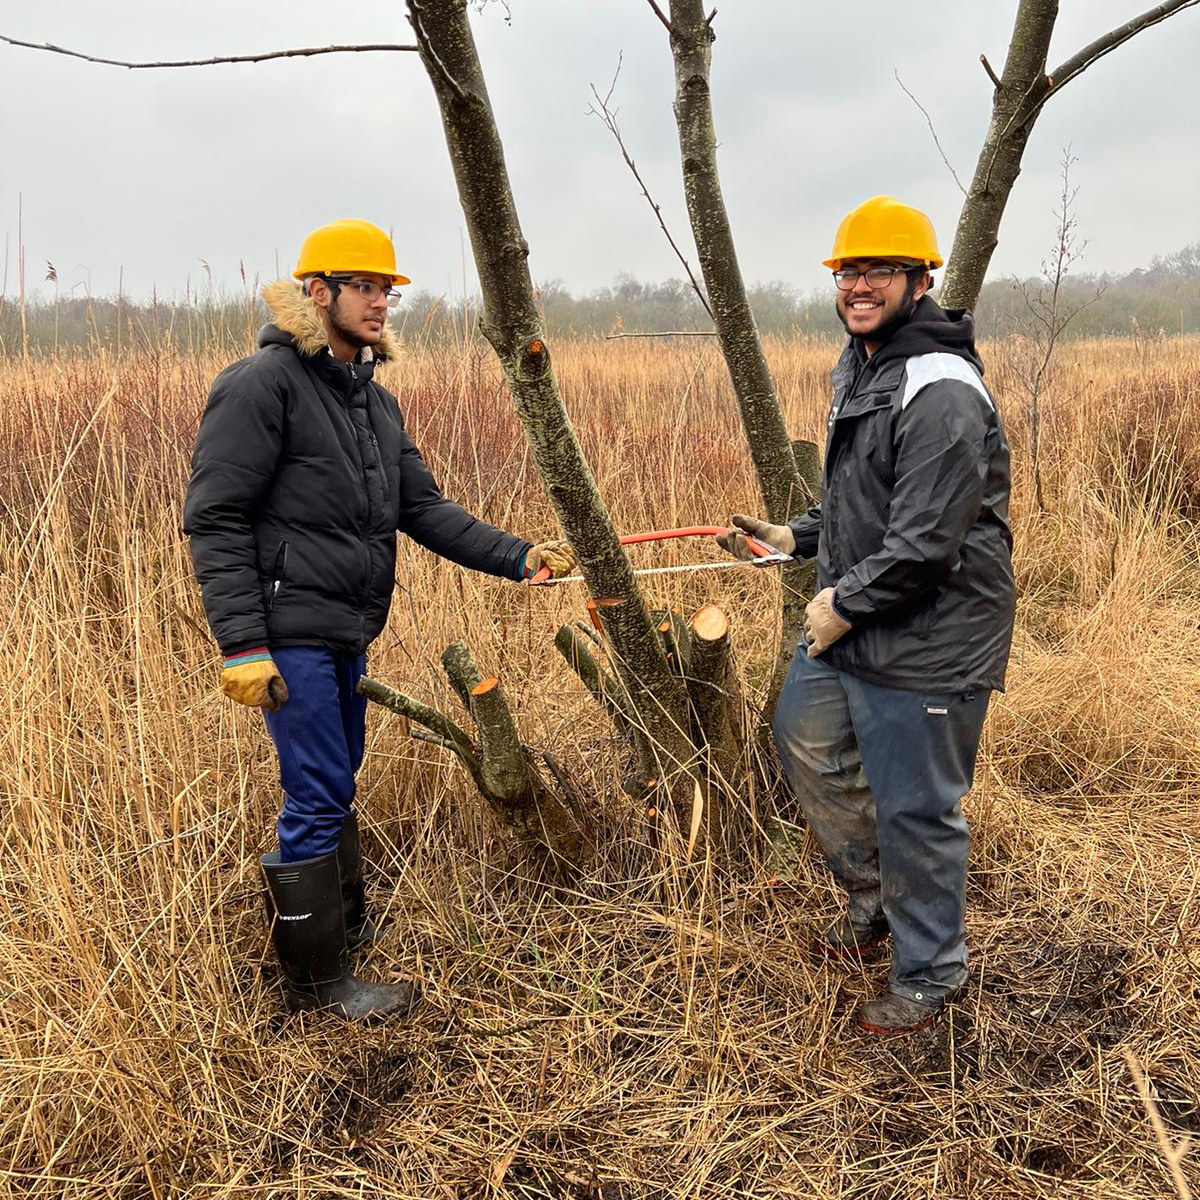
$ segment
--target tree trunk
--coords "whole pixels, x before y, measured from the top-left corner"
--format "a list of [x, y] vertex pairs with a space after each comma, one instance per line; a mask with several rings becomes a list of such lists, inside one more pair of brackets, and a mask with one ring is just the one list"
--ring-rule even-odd
[[[721, 347], [732, 381], [768, 521], [781, 524], [805, 511], [811, 503], [798, 469], [775, 387], [746, 293], [718, 174], [715, 131], [709, 80], [713, 32], [710, 19], [705, 18], [703, 0], [670, 0], [670, 43], [675, 69], [675, 114], [679, 139], [685, 194], [692, 231]], [[801, 629], [812, 572], [800, 564], [781, 569], [783, 595], [780, 657], [789, 662]], [[766, 712], [773, 711], [782, 677], [776, 669], [767, 698]]]
[[1199, 0], [1165, 0], [1100, 36], [1047, 73], [1047, 55], [1058, 11], [1058, 0], [1020, 0], [1003, 74], [998, 81], [984, 57], [984, 67], [995, 83], [992, 118], [957, 227], [952, 252], [946, 266], [939, 301], [947, 308], [972, 308], [976, 305], [997, 239], [1003, 213], [1019, 171], [1024, 150], [1038, 115], [1047, 99], [1094, 63], [1140, 32], [1161, 23], [1182, 10], [1196, 6]]
[[690, 806], [691, 783], [678, 778], [687, 773], [694, 752], [687, 735], [686, 699], [681, 681], [669, 671], [661, 645], [611, 521], [566, 414], [541, 326], [527, 261], [528, 245], [521, 231], [500, 140], [469, 23], [466, 0], [407, 0], [410, 20], [417, 35], [422, 61], [434, 86], [479, 277], [483, 302], [482, 331], [497, 353], [538, 470], [593, 597], [610, 601], [599, 609], [613, 655], [637, 718], [657, 756], [659, 778], [670, 783]]
[[688, 688], [701, 738], [696, 739], [707, 747], [708, 777], [714, 793], [735, 796], [743, 796], [748, 773], [746, 711], [733, 665], [729, 637], [729, 620], [717, 605], [706, 605], [692, 617], [691, 628]]
[[1020, 170], [1022, 157], [1042, 102], [1051, 85], [1045, 74], [1048, 50], [1058, 11], [1058, 0], [1020, 0], [1004, 70], [993, 96], [992, 116], [960, 217], [938, 297], [946, 308], [974, 308], [998, 239], [999, 226], [1010, 194]]
[[[811, 559], [787, 568], [781, 582], [785, 590], [780, 643], [762, 714], [760, 741], [765, 745], [780, 693], [802, 632], [806, 602], [816, 591], [816, 559]], [[812, 507], [820, 502], [822, 491], [822, 476], [819, 450], [814, 444], [805, 440], [795, 440], [792, 445], [799, 474], [805, 489], [805, 507]], [[789, 597], [795, 601], [789, 604]]]

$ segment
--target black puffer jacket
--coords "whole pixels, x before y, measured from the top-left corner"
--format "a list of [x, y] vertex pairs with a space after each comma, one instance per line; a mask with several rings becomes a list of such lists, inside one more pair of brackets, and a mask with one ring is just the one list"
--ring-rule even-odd
[[[395, 397], [372, 381], [375, 361], [344, 364], [330, 355], [316, 309], [294, 282], [280, 281], [263, 292], [276, 319], [260, 333], [259, 352], [228, 367], [214, 382], [197, 438], [183, 519], [209, 623], [224, 655], [255, 646], [321, 645], [341, 654], [360, 654], [384, 627], [394, 583], [397, 529], [455, 563], [502, 577], [518, 578], [528, 543], [481, 522], [444, 497], [405, 429]], [[389, 334], [376, 349], [374, 358], [392, 357], [396, 348]]]
[[982, 367], [974, 349], [972, 317], [964, 311], [945, 311], [926, 295], [910, 319], [869, 359], [857, 339], [851, 339], [833, 372], [834, 397], [829, 420], [822, 504], [791, 523], [800, 556], [817, 556], [820, 587], [835, 587], [835, 606], [854, 628], [821, 656], [830, 666], [884, 686], [937, 693], [1003, 687], [1014, 618], [1014, 587], [1008, 522], [1009, 452], [995, 405], [981, 381]]

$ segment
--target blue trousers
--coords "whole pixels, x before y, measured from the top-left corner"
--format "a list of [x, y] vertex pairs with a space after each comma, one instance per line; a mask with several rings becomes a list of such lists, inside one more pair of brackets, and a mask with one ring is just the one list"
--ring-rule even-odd
[[277, 823], [281, 862], [300, 861], [328, 854], [336, 849], [344, 820], [350, 813], [355, 794], [355, 777], [364, 753], [366, 699], [355, 692], [355, 683], [365, 671], [365, 655], [346, 657], [314, 646], [272, 649], [272, 656], [288, 688], [289, 699], [277, 713], [263, 712], [278, 756], [284, 801]]
[[970, 788], [990, 692], [926, 694], [878, 686], [838, 671], [808, 655], [803, 641], [792, 663], [776, 709], [773, 731], [788, 781], [836, 879], [848, 894], [850, 918], [861, 927], [885, 915], [894, 939], [890, 991], [926, 1003], [947, 997], [967, 980], [964, 911], [969, 834], [959, 801]]

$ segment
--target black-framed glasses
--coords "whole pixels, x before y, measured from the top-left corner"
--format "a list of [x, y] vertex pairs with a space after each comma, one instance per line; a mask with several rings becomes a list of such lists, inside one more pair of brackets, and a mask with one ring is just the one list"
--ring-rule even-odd
[[924, 269], [920, 267], [873, 266], [864, 271], [848, 268], [839, 269], [832, 272], [836, 287], [840, 290], [847, 291], [854, 289], [860, 277], [865, 279], [871, 289], [881, 289], [889, 286], [896, 274], [906, 274], [912, 271]]
[[332, 275], [327, 277], [329, 281], [337, 284], [342, 287], [353, 288], [366, 301], [373, 303], [382, 295], [386, 298], [386, 302], [389, 308], [395, 308], [400, 302], [402, 294], [397, 288], [383, 286], [374, 281], [357, 279], [350, 277]]

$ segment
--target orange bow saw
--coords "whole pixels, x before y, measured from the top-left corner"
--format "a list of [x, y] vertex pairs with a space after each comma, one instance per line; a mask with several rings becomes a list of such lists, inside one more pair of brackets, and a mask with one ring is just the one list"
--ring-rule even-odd
[[[633, 575], [649, 575], [723, 569], [746, 566], [763, 567], [794, 561], [792, 557], [746, 534], [747, 545], [754, 557], [750, 562], [736, 559], [668, 567], [634, 569]], [[620, 545], [627, 545], [689, 537], [713, 537], [726, 534], [729, 529], [719, 526], [701, 526], [662, 531], [651, 531], [620, 536]], [[583, 576], [579, 575], [553, 579], [549, 569], [543, 566], [529, 581], [531, 586], [549, 586], [584, 582]]]

